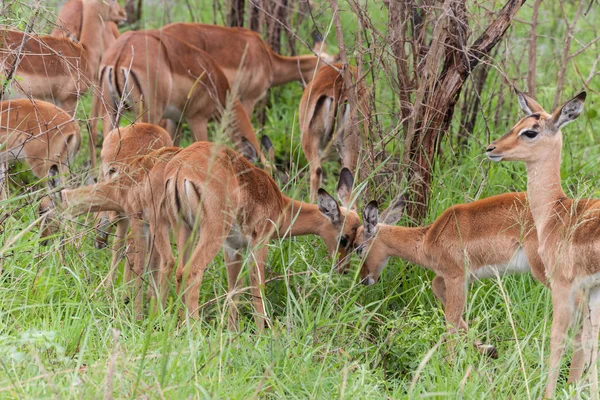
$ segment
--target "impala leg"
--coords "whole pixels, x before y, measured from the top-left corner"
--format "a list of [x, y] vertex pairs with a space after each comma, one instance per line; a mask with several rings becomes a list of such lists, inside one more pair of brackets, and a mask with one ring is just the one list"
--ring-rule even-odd
[[[205, 231], [200, 233], [200, 238], [185, 271], [182, 271], [182, 277], [185, 281], [186, 288], [185, 291], [185, 302], [187, 310], [191, 318], [195, 319], [199, 319], [199, 291], [205, 270], [217, 254], [222, 247], [223, 241], [210, 233]], [[178, 273], [178, 279], [181, 277]]]
[[552, 289], [553, 319], [552, 323], [550, 345], [551, 352], [549, 362], [548, 382], [545, 391], [545, 398], [551, 398], [554, 396], [559, 372], [560, 362], [564, 351], [564, 347], [568, 329], [571, 319], [571, 305], [569, 299], [571, 295], [571, 286], [560, 282], [554, 282]]
[[240, 281], [239, 276], [243, 263], [242, 254], [235, 249], [225, 247], [224, 253], [228, 277], [228, 288], [231, 299], [231, 303], [229, 309], [228, 328], [233, 331], [237, 330], [238, 325], [237, 321], [238, 307], [237, 309], [240, 294], [238, 291], [240, 287]]
[[207, 119], [203, 117], [188, 117], [187, 120], [194, 137], [195, 141], [208, 141], [207, 125], [208, 123]]
[[591, 330], [589, 308], [581, 298], [580, 294], [575, 297], [575, 304], [577, 312], [581, 314], [573, 322], [572, 326], [575, 333], [573, 340], [573, 354], [567, 382], [570, 383], [578, 382], [586, 368], [585, 363], [588, 358], [589, 360], [589, 349], [585, 348], [590, 346], [589, 339], [591, 334]]
[[264, 289], [265, 281], [265, 265], [268, 253], [268, 247], [264, 245], [257, 248], [252, 252], [254, 259], [253, 267], [250, 274], [251, 278], [251, 289], [255, 311], [255, 321], [259, 332], [263, 332], [266, 324], [267, 320], [262, 293]]
[[159, 301], [156, 303], [165, 307], [169, 289], [170, 279], [175, 263], [171, 247], [169, 235], [169, 226], [168, 221], [160, 215], [156, 220], [156, 224], [152, 223], [156, 219], [152, 218], [151, 219], [150, 231], [153, 236], [154, 251], [156, 251], [160, 257], [160, 262], [158, 280], [158, 295]]
[[[129, 226], [129, 221], [126, 217], [118, 216], [122, 217], [117, 223], [115, 237], [113, 241], [112, 250], [112, 257], [110, 269], [109, 274], [107, 281], [107, 285], [114, 285], [116, 280], [116, 272], [119, 263], [123, 256], [126, 242], [126, 236]], [[125, 268], [124, 277], [125, 277], [127, 273], [127, 267]], [[124, 278], [124, 283], [128, 283], [127, 282]]]
[[177, 244], [179, 251], [178, 263], [178, 267], [176, 273], [176, 290], [177, 294], [181, 297], [181, 301], [185, 303], [185, 294], [182, 290], [183, 277], [183, 273], [190, 257], [190, 251], [191, 245], [190, 240], [192, 231], [186, 224], [182, 222], [178, 230], [177, 237]]
[[597, 400], [599, 397], [598, 370], [598, 355], [599, 345], [598, 340], [600, 332], [600, 286], [592, 289], [590, 293], [589, 306], [591, 333], [590, 337], [591, 347], [590, 368], [589, 372], [590, 390], [590, 398]]
[[144, 299], [143, 282], [144, 272], [147, 250], [147, 237], [144, 231], [144, 222], [138, 219], [132, 219], [131, 224], [131, 231], [134, 245], [133, 248], [133, 260], [134, 294], [135, 292], [134, 304], [137, 320], [142, 319], [143, 315], [143, 303]]

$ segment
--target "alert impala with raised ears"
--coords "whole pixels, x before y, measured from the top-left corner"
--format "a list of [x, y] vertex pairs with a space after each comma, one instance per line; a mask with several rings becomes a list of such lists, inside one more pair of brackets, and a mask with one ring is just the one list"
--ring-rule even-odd
[[[305, 88], [299, 107], [299, 117], [302, 145], [303, 150], [309, 164], [310, 182], [310, 201], [315, 202], [322, 179], [322, 172], [321, 164], [330, 154], [331, 147], [335, 146], [341, 160], [342, 167], [346, 167], [354, 174], [361, 145], [359, 129], [350, 129], [351, 117], [352, 113], [357, 113], [358, 119], [367, 119], [368, 108], [366, 87], [358, 80], [356, 68], [351, 67], [351, 75], [357, 87], [346, 88], [344, 82], [341, 63], [332, 66], [323, 66], [317, 72], [315, 78]], [[348, 93], [352, 90], [356, 90], [359, 110], [351, 110]]]
[[[376, 282], [390, 257], [397, 257], [433, 271], [436, 275], [432, 283], [433, 293], [444, 306], [446, 321], [450, 324], [449, 331], [466, 333], [468, 327], [462, 316], [466, 305], [467, 283], [474, 280], [530, 271], [537, 280], [546, 284], [545, 269], [537, 253], [538, 242], [535, 230], [524, 193], [508, 193], [468, 203], [453, 206], [444, 211], [432, 224], [424, 227], [413, 227], [391, 226], [401, 218], [405, 205], [403, 198], [391, 204], [380, 219], [376, 201], [370, 202], [363, 211], [363, 225], [358, 231], [354, 246], [362, 257], [361, 280], [364, 284], [370, 285]], [[495, 347], [477, 341], [473, 344], [481, 353], [496, 357], [497, 353]]]
[[486, 150], [487, 156], [494, 161], [524, 161], [527, 169], [527, 192], [539, 242], [538, 252], [545, 265], [552, 293], [553, 316], [551, 333], [548, 383], [545, 390], [545, 397], [553, 397], [555, 390], [569, 325], [579, 320], [580, 313], [583, 320], [583, 344], [586, 364], [580, 370], [578, 380], [583, 370], [589, 369], [591, 397], [598, 398], [598, 336], [600, 329], [600, 224], [600, 200], [590, 199], [571, 199], [566, 196], [561, 186], [560, 171], [562, 144], [561, 128], [575, 119], [581, 114], [587, 93], [582, 92], [551, 113], [546, 112], [536, 101], [523, 93], [517, 92], [519, 104], [525, 115], [508, 133], [491, 143]]
[[[204, 142], [197, 142], [180, 152], [167, 166], [165, 170], [167, 192], [165, 205], [172, 225], [175, 229], [180, 256], [176, 274], [177, 290], [182, 297], [191, 318], [198, 318], [199, 313], [198, 306], [199, 290], [204, 272], [219, 251], [224, 248], [229, 290], [234, 301], [230, 309], [229, 325], [233, 329], [236, 325], [237, 315], [236, 302], [239, 295], [239, 273], [243, 263], [243, 252], [249, 248], [252, 254], [251, 290], [255, 308], [255, 318], [259, 331], [265, 327], [266, 316], [262, 296], [265, 280], [265, 266], [269, 240], [276, 237], [286, 237], [311, 234], [319, 235], [324, 241], [329, 253], [334, 258], [337, 254], [342, 263], [348, 262], [346, 256], [351, 249], [360, 221], [355, 211], [339, 205], [323, 188], [319, 192], [317, 205], [294, 200], [282, 194], [274, 180], [265, 172], [255, 167], [237, 153], [226, 147]], [[343, 168], [338, 186], [338, 195], [346, 206], [350, 200], [353, 181], [351, 172]]]

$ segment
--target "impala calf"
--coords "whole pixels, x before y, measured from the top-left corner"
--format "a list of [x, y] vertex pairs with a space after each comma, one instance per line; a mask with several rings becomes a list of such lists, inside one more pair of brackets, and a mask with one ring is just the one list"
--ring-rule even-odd
[[[123, 108], [130, 108], [141, 111], [141, 121], [157, 124], [163, 119], [178, 121], [182, 118], [186, 119], [196, 141], [208, 141], [207, 125], [210, 120], [220, 120], [227, 105], [227, 98], [230, 88], [227, 78], [209, 54], [161, 31], [125, 32], [103, 56], [101, 66], [100, 78], [105, 104], [109, 105], [107, 112], [111, 122], [104, 121], [104, 127], [117, 126]], [[242, 153], [246, 150], [242, 139], [248, 141], [254, 148], [253, 154], [244, 154], [249, 157], [258, 155], [264, 164], [269, 164], [262, 154], [249, 118], [239, 100], [234, 99], [229, 115], [225, 116], [228, 127], [224, 130], [231, 134], [233, 142]]]
[[[110, 179], [124, 164], [128, 164], [138, 157], [149, 153], [160, 148], [174, 146], [167, 131], [156, 125], [141, 123], [136, 123], [126, 127], [113, 129], [105, 138], [101, 153], [101, 177], [106, 180]], [[110, 225], [112, 225], [112, 221], [116, 221], [116, 234], [113, 242], [112, 253], [111, 271], [107, 281], [113, 285], [116, 277], [115, 273], [123, 253], [127, 231], [129, 227], [129, 220], [126, 215], [112, 212], [104, 214], [97, 228], [101, 232], [96, 241], [96, 248], [104, 247], [106, 243]], [[132, 269], [125, 266], [125, 281], [129, 281]]]
[[[347, 168], [354, 174], [358, 159], [361, 143], [358, 129], [351, 129], [350, 125], [352, 112], [348, 98], [350, 90], [355, 90], [358, 95], [359, 108], [363, 118], [366, 118], [368, 106], [366, 90], [361, 82], [357, 83], [358, 87], [346, 88], [344, 82], [341, 63], [331, 66], [324, 66], [317, 71], [315, 78], [306, 86], [300, 103], [299, 120], [301, 133], [302, 147], [309, 164], [310, 180], [310, 202], [316, 201], [317, 191], [321, 185], [322, 177], [321, 161], [327, 158], [331, 145], [335, 146], [340, 157], [342, 166]], [[351, 67], [352, 76], [355, 82], [357, 72], [355, 68]]]
[[[83, 0], [70, 0], [63, 5], [57, 18], [57, 21], [51, 33], [53, 37], [66, 37], [80, 41], [83, 22]], [[119, 35], [117, 24], [126, 20], [126, 11], [119, 7], [118, 4], [113, 4], [114, 10], [109, 16], [111, 19], [104, 21], [105, 27], [102, 36], [104, 49], [108, 48], [115, 42]]]
[[[358, 231], [354, 245], [363, 260], [360, 276], [363, 283], [370, 286], [376, 282], [390, 257], [397, 257], [433, 271], [436, 275], [432, 283], [432, 291], [444, 306], [446, 321], [450, 324], [449, 332], [466, 331], [468, 327], [462, 316], [465, 308], [468, 283], [477, 279], [490, 278], [516, 272], [531, 272], [537, 280], [547, 285], [544, 266], [537, 253], [538, 242], [534, 225], [527, 204], [526, 194], [522, 193], [508, 193], [468, 203], [452, 206], [442, 213], [430, 226], [412, 228], [393, 226], [402, 216], [405, 203], [401, 200], [392, 204], [379, 219], [377, 205], [374, 200], [366, 206], [363, 212], [363, 225]], [[476, 341], [475, 346], [481, 353], [497, 357], [496, 347]]]
[[[583, 341], [585, 364], [580, 367], [576, 380], [580, 379], [582, 372], [589, 367], [591, 398], [598, 398], [598, 336], [600, 328], [600, 233], [600, 201], [593, 199], [569, 199], [561, 188], [560, 171], [562, 144], [561, 128], [578, 117], [583, 109], [586, 93], [582, 92], [550, 114], [545, 111], [535, 100], [524, 94], [517, 92], [519, 104], [526, 115], [506, 134], [490, 144], [485, 153], [493, 161], [524, 161], [527, 169], [527, 192], [539, 242], [538, 252], [546, 267], [552, 293], [553, 318], [551, 332], [549, 374], [544, 396], [552, 397], [555, 392], [559, 369], [569, 325], [577, 320], [580, 313], [583, 319]], [[580, 329], [578, 323], [573, 328]]]
[[8, 163], [15, 161], [25, 161], [35, 176], [41, 178], [46, 176], [51, 165], [57, 164], [61, 170], [71, 162], [80, 148], [81, 144], [80, 128], [70, 115], [53, 104], [37, 100], [17, 99], [0, 102], [0, 199], [4, 192]]
[[[230, 328], [234, 328], [237, 320], [236, 304], [240, 285], [238, 276], [243, 263], [243, 251], [250, 247], [254, 266], [251, 272], [251, 289], [256, 313], [255, 318], [259, 331], [264, 328], [266, 316], [263, 303], [262, 292], [265, 281], [265, 265], [268, 249], [267, 243], [271, 238], [315, 234], [322, 237], [331, 256], [338, 254], [342, 263], [347, 262], [346, 256], [351, 249], [360, 221], [355, 211], [342, 207], [323, 189], [319, 190], [318, 205], [300, 202], [283, 195], [274, 180], [265, 172], [255, 167], [237, 153], [226, 147], [204, 142], [198, 142], [181, 151], [167, 166], [165, 172], [167, 191], [165, 205], [172, 226], [175, 230], [180, 256], [176, 275], [177, 289], [181, 295], [191, 317], [198, 318], [198, 306], [199, 290], [204, 272], [219, 251], [223, 247], [227, 266], [229, 291], [234, 300], [229, 319]], [[353, 181], [352, 175], [346, 168], [341, 171], [338, 194], [344, 204], [348, 205]], [[169, 271], [165, 271], [164, 279], [168, 279]], [[189, 241], [193, 234], [197, 241]]]
[[[138, 319], [142, 317], [143, 301], [142, 284], [147, 255], [149, 254], [148, 267], [154, 279], [150, 282], [149, 293], [153, 296], [157, 295], [155, 286], [159, 283], [159, 270], [171, 270], [174, 263], [170, 245], [168, 220], [162, 211], [165, 189], [163, 172], [166, 165], [182, 149], [175, 147], [165, 147], [134, 159], [127, 163], [115, 163], [111, 168], [108, 176], [99, 183], [72, 190], [60, 190], [55, 202], [64, 212], [63, 214], [73, 217], [88, 212], [112, 211], [122, 213], [128, 217], [131, 223], [133, 246], [129, 253], [133, 259], [132, 270], [135, 281], [135, 311]], [[50, 171], [50, 187], [54, 189], [61, 187], [56, 168]]]
[[307, 55], [287, 57], [276, 53], [268, 46], [256, 32], [242, 28], [232, 28], [220, 26], [195, 23], [171, 23], [160, 29], [165, 32], [209, 53], [225, 74], [231, 87], [238, 87], [236, 94], [250, 116], [256, 103], [265, 96], [269, 88], [294, 81], [299, 81], [307, 83], [312, 80], [316, 70], [327, 63], [335, 62], [338, 57], [326, 54], [322, 39], [317, 38], [313, 51], [316, 55]]

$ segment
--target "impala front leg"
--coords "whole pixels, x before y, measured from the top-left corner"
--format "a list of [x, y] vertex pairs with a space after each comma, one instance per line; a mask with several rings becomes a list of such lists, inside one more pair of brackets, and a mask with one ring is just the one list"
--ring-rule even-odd
[[255, 311], [255, 320], [259, 332], [263, 332], [266, 324], [268, 327], [268, 318], [265, 311], [264, 301], [262, 293], [263, 293], [265, 282], [265, 265], [268, 253], [268, 247], [265, 245], [261, 245], [257, 248], [254, 249], [252, 253], [254, 260], [253, 266], [250, 273], [251, 279], [251, 289]]
[[237, 330], [238, 325], [237, 321], [238, 305], [240, 293], [239, 294], [240, 283], [239, 276], [243, 263], [242, 254], [236, 249], [231, 249], [226, 247], [224, 252], [228, 278], [228, 283], [229, 297], [231, 298], [231, 302], [229, 309], [228, 328], [233, 331]]

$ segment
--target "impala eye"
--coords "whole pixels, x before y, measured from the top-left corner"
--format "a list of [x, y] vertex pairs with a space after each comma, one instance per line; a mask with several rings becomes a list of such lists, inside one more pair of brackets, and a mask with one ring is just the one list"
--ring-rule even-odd
[[341, 248], [346, 248], [348, 244], [348, 238], [344, 236], [340, 238], [339, 244]]
[[531, 139], [535, 138], [538, 134], [538, 132], [533, 130], [529, 130], [522, 132], [522, 135], [526, 136], [527, 138]]

